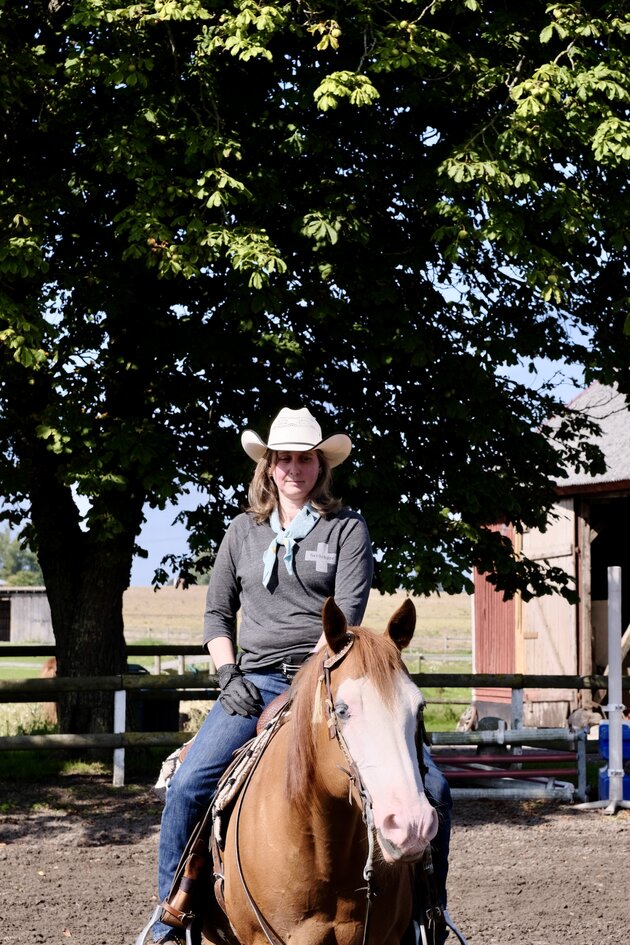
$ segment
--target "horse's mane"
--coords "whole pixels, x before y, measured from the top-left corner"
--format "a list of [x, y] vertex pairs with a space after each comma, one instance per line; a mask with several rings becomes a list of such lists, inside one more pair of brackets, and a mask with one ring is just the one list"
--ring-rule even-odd
[[[304, 664], [292, 683], [291, 722], [291, 735], [287, 761], [286, 782], [288, 799], [299, 806], [306, 803], [307, 787], [315, 782], [316, 774], [316, 724], [313, 720], [314, 708], [320, 705], [323, 694], [321, 690], [323, 671], [323, 661], [328, 651], [324, 648]], [[365, 628], [353, 627], [354, 642], [344, 659], [352, 677], [368, 676], [387, 704], [393, 699], [395, 673], [402, 666], [399, 649], [387, 635], [375, 633]]]

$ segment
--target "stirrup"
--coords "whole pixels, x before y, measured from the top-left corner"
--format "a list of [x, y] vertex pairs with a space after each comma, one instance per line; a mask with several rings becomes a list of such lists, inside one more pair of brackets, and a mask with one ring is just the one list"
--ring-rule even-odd
[[[467, 941], [463, 934], [454, 923], [447, 910], [440, 907], [439, 911], [443, 919], [446, 928], [454, 933], [461, 945], [468, 945]], [[432, 945], [434, 940], [433, 935], [428, 934], [427, 929], [430, 923], [428, 922], [419, 922], [415, 919], [413, 923], [417, 925], [417, 942], [421, 945]]]
[[[162, 904], [159, 904], [154, 911], [148, 922], [139, 934], [134, 944], [135, 945], [145, 945], [145, 939], [152, 926], [158, 921], [159, 921], [163, 910]], [[185, 945], [192, 945], [192, 932], [191, 927], [189, 924], [185, 929]]]

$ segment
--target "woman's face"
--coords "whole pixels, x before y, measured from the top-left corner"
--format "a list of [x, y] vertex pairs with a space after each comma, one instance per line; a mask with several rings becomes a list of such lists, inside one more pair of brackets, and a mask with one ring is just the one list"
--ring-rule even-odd
[[320, 464], [318, 456], [315, 450], [298, 452], [278, 451], [270, 467], [271, 476], [277, 487], [280, 497], [302, 506], [308, 499], [316, 484], [320, 469]]

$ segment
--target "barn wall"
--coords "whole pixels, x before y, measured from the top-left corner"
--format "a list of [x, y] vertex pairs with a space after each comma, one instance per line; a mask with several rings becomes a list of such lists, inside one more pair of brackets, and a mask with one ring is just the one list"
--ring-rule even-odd
[[[599, 673], [606, 672], [608, 661], [608, 568], [612, 566], [621, 567], [622, 669], [624, 675], [630, 673], [630, 547], [627, 536], [630, 529], [630, 497], [625, 493], [613, 493], [605, 496], [599, 495], [591, 497], [588, 508], [590, 531], [591, 620], [590, 624], [593, 659], [593, 669]], [[630, 709], [630, 693], [624, 692], [624, 704]], [[600, 704], [606, 695], [598, 691], [595, 701]]]
[[[474, 671], [478, 673], [507, 673], [575, 675], [580, 671], [578, 663], [578, 608], [556, 594], [526, 602], [519, 597], [512, 601], [504, 601], [480, 575], [475, 574], [475, 656]], [[535, 560], [546, 561], [563, 569], [573, 578], [577, 578], [576, 517], [573, 498], [562, 498], [557, 503], [546, 531], [530, 530], [519, 536], [509, 526], [497, 526], [512, 540], [516, 550]], [[563, 725], [570, 712], [578, 706], [576, 690], [558, 689], [529, 689], [524, 692], [523, 724], [530, 726], [553, 727]], [[473, 692], [473, 700], [481, 716], [496, 715], [510, 721], [511, 689], [476, 688]]]
[[[515, 659], [515, 629], [517, 604], [515, 600], [506, 601], [483, 576], [475, 572], [474, 579], [474, 653], [473, 673], [512, 673], [516, 672]], [[473, 702], [477, 707], [480, 717], [495, 715], [509, 719], [511, 703], [511, 689], [493, 688], [473, 688]], [[495, 526], [493, 530], [499, 530], [514, 543], [514, 530], [510, 525]]]
[[40, 589], [3, 588], [1, 594], [4, 599], [8, 599], [10, 607], [10, 643], [35, 643], [54, 644], [54, 638], [49, 604], [45, 591]]
[[[525, 671], [530, 674], [578, 675], [577, 623], [577, 608], [559, 595], [552, 594], [523, 603], [522, 612], [522, 642], [524, 655]], [[534, 529], [523, 534], [523, 552], [527, 557], [557, 566], [576, 579], [576, 520], [573, 498], [563, 498], [556, 503], [546, 533]], [[524, 724], [534, 726], [561, 726], [578, 703], [575, 690], [561, 689], [530, 690], [525, 691]]]

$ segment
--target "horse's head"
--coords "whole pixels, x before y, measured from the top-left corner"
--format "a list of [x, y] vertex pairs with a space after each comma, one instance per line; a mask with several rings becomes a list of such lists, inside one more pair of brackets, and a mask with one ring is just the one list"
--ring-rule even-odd
[[[374, 825], [383, 858], [389, 862], [412, 861], [419, 859], [437, 830], [437, 815], [425, 796], [418, 762], [416, 736], [423, 700], [420, 692], [410, 679], [399, 654], [413, 636], [416, 616], [414, 604], [408, 599], [390, 618], [386, 631], [381, 635], [359, 628], [349, 630], [343, 614], [331, 597], [324, 604], [322, 618], [328, 651], [317, 656], [327, 689], [328, 726], [331, 736], [335, 735], [371, 801]], [[295, 705], [299, 720], [300, 702], [298, 698]]]

